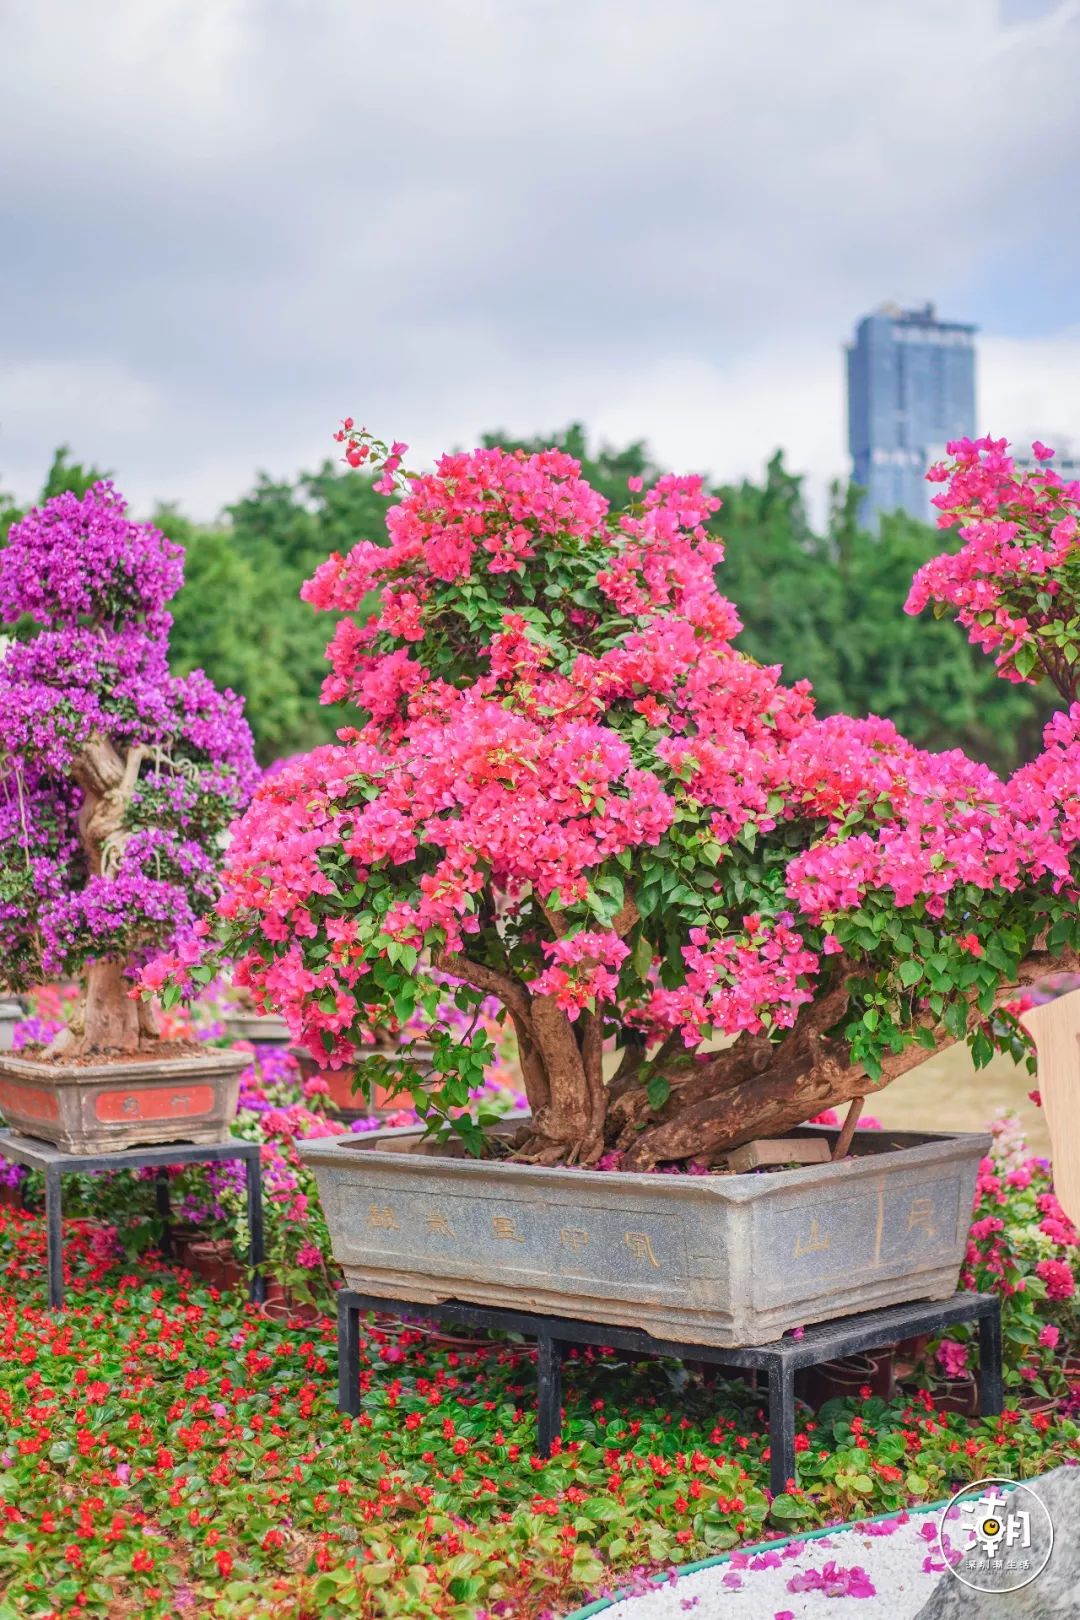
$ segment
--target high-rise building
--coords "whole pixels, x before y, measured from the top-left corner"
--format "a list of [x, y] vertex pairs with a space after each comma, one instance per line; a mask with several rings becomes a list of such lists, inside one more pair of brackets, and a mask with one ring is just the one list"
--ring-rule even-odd
[[849, 442], [854, 482], [866, 491], [860, 512], [864, 522], [875, 527], [881, 514], [901, 508], [919, 519], [931, 520], [934, 514], [929, 502], [934, 489], [925, 482], [926, 468], [942, 454], [946, 441], [976, 434], [974, 325], [938, 320], [932, 303], [908, 311], [889, 304], [858, 322], [854, 342], [847, 346]]

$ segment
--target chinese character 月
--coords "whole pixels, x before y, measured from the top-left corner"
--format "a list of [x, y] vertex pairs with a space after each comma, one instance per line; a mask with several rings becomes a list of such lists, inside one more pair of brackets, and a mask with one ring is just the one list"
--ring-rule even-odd
[[564, 1228], [560, 1230], [560, 1244], [576, 1253], [587, 1245], [589, 1241], [589, 1233], [583, 1229], [577, 1228]]
[[492, 1219], [493, 1234], [498, 1239], [522, 1243], [526, 1240], [517, 1232], [515, 1218], [495, 1215]]
[[390, 1230], [400, 1230], [393, 1211], [390, 1207], [373, 1204], [369, 1206], [369, 1214], [368, 1223], [369, 1227]]
[[624, 1240], [632, 1255], [638, 1261], [648, 1262], [652, 1266], [659, 1269], [661, 1264], [654, 1253], [650, 1236], [642, 1232], [625, 1232]]

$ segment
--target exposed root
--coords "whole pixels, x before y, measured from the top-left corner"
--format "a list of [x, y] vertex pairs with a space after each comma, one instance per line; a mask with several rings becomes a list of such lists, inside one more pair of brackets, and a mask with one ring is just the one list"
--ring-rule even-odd
[[572, 1146], [569, 1150], [566, 1143], [557, 1143], [538, 1135], [531, 1135], [519, 1146], [515, 1148], [511, 1156], [511, 1162], [547, 1166], [566, 1165], [574, 1162], [569, 1154], [573, 1152]]

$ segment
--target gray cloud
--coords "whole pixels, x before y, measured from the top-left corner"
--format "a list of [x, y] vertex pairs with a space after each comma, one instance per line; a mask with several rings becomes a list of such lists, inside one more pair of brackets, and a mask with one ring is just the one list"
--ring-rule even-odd
[[[831, 0], [828, 8], [775, 0], [753, 7], [715, 0], [414, 0], [407, 8], [356, 0], [31, 0], [0, 10], [0, 476], [23, 495], [33, 490], [56, 441], [112, 466], [139, 502], [175, 495], [203, 515], [247, 485], [257, 465], [285, 473], [323, 453], [336, 418], [347, 410], [430, 453], [494, 425], [530, 431], [581, 416], [609, 434], [647, 434], [665, 459], [727, 475], [751, 471], [782, 441], [817, 483], [844, 469], [839, 346], [858, 314], [885, 297], [935, 297], [949, 313], [976, 318], [998, 343], [983, 404], [1041, 419], [988, 424], [1001, 431], [1068, 430], [1079, 412], [1044, 352], [1048, 340], [1074, 345], [1071, 282], [1080, 230], [1065, 202], [1075, 184], [1078, 5], [967, 0]], [[1018, 266], [1029, 259], [1039, 316], [1017, 303]], [[1025, 341], [1039, 348], [1043, 395], [1024, 379]]]

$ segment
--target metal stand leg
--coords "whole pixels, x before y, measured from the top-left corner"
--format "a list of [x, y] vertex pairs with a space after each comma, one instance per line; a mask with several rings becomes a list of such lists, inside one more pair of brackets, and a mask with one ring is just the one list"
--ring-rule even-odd
[[538, 1355], [537, 1364], [538, 1403], [537, 1430], [539, 1455], [545, 1458], [551, 1456], [554, 1440], [561, 1435], [562, 1417], [561, 1369], [563, 1350], [562, 1341], [543, 1333], [537, 1340]]
[[338, 1410], [354, 1417], [360, 1412], [359, 1370], [359, 1311], [349, 1299], [346, 1291], [338, 1295]]
[[160, 1245], [160, 1251], [163, 1257], [170, 1260], [174, 1257], [171, 1221], [171, 1210], [168, 1167], [161, 1166], [157, 1169], [155, 1191], [157, 1212], [162, 1223], [162, 1233]]
[[979, 1317], [980, 1368], [979, 1373], [979, 1410], [981, 1416], [996, 1416], [1002, 1412], [1004, 1403], [1003, 1378], [1003, 1358], [1000, 1307]]
[[770, 1473], [770, 1488], [774, 1497], [786, 1491], [788, 1481], [796, 1476], [794, 1441], [795, 1406], [794, 1397], [794, 1370], [778, 1359], [769, 1366], [769, 1427], [771, 1456]]
[[48, 1302], [51, 1309], [62, 1309], [64, 1302], [64, 1283], [61, 1180], [59, 1169], [53, 1165], [45, 1169], [46, 1230], [47, 1240]]
[[244, 1159], [250, 1244], [249, 1262], [251, 1271], [249, 1296], [253, 1303], [263, 1303], [266, 1295], [266, 1282], [263, 1270], [265, 1251], [262, 1198], [261, 1163], [258, 1157], [252, 1156]]

